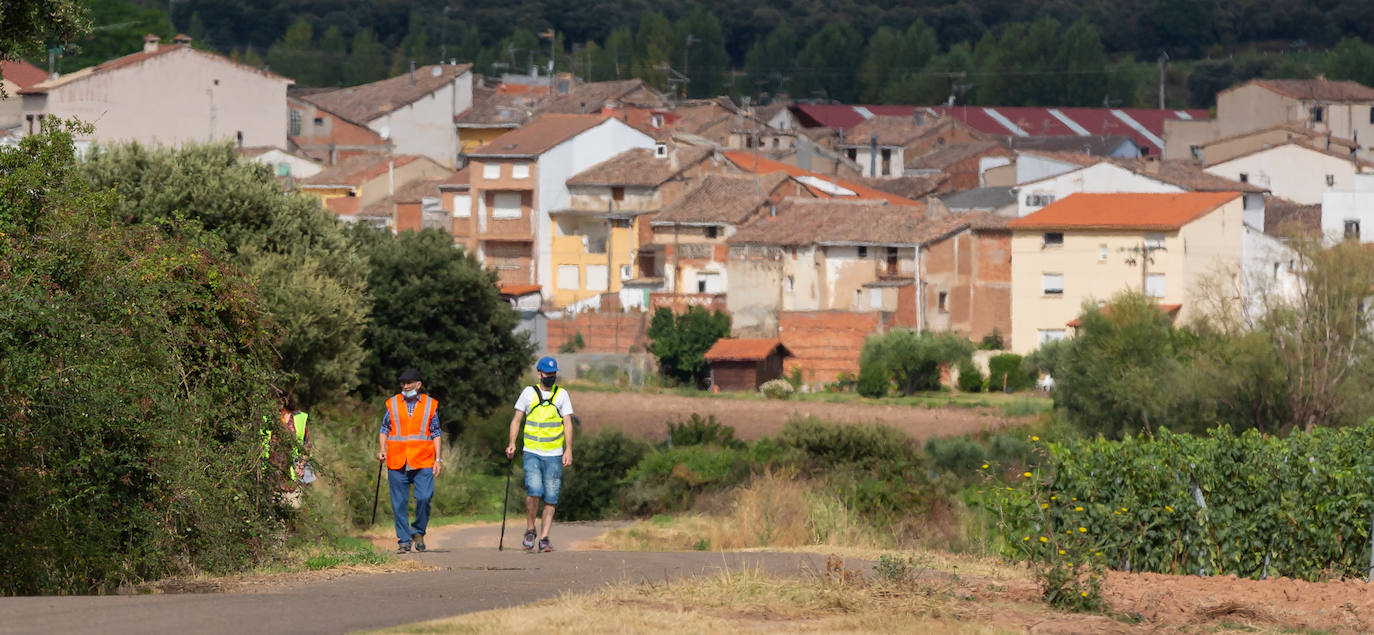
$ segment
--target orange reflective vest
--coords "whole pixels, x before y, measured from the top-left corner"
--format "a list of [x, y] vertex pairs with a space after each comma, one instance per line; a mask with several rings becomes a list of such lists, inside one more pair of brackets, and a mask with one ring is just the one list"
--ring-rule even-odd
[[408, 412], [402, 395], [398, 394], [387, 401], [387, 408], [390, 418], [390, 427], [387, 439], [387, 468], [398, 471], [408, 465], [410, 469], [432, 468], [435, 460], [434, 443], [429, 434], [429, 421], [437, 410], [438, 402], [427, 395], [420, 394], [413, 412]]

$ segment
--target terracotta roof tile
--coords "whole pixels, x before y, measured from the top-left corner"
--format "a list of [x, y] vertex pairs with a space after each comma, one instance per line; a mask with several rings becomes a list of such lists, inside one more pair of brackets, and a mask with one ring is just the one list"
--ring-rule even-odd
[[[1302, 80], [1298, 79], [1256, 79], [1248, 83], [1263, 87], [1276, 93], [1297, 99], [1342, 102], [1367, 102], [1374, 101], [1374, 89], [1353, 81], [1334, 81], [1323, 79]], [[1227, 90], [1235, 90], [1239, 86]]]
[[948, 178], [946, 174], [934, 174], [927, 176], [905, 176], [893, 178], [861, 178], [862, 182], [874, 189], [909, 199], [916, 200], [935, 193]]
[[949, 215], [927, 219], [924, 208], [887, 205], [874, 201], [860, 201], [833, 199], [801, 199], [789, 198], [778, 206], [776, 215], [763, 217], [741, 228], [728, 240], [728, 244], [754, 244], [784, 246], [799, 246], [819, 244], [905, 245], [926, 244], [969, 226], [972, 220], [970, 215]]
[[[317, 174], [299, 182], [299, 187], [357, 186], [370, 179], [384, 173], [390, 168], [403, 166], [421, 157], [414, 155], [402, 155], [389, 158], [385, 155], [369, 154], [350, 158], [329, 167]], [[388, 162], [394, 160], [394, 165]]]
[[623, 100], [634, 93], [643, 91], [645, 98], [641, 104], [638, 100], [636, 105], [667, 106], [668, 102], [662, 95], [639, 79], [596, 82], [578, 84], [568, 93], [554, 96], [537, 107], [537, 112], [571, 114], [599, 113], [606, 102]]
[[782, 343], [779, 339], [745, 339], [723, 338], [716, 341], [704, 355], [705, 361], [756, 361], [765, 359], [779, 348], [783, 357], [793, 355]]
[[458, 127], [483, 128], [512, 128], [517, 127], [529, 119], [534, 108], [539, 103], [539, 97], [523, 93], [517, 94], [483, 86], [475, 82], [472, 107], [455, 117], [455, 122]]
[[666, 225], [677, 223], [738, 225], [747, 221], [762, 206], [768, 202], [770, 194], [790, 178], [786, 174], [775, 172], [756, 177], [752, 175], [712, 174], [707, 176], [694, 188], [659, 212], [652, 221], [652, 225]]
[[[722, 152], [725, 157], [738, 167], [749, 172], [783, 172], [805, 183], [809, 180], [821, 181], [852, 192], [855, 198], [885, 201], [894, 205], [921, 205], [921, 203], [896, 195], [832, 176], [824, 175], [765, 158], [756, 156], [750, 152], [738, 151]], [[828, 198], [832, 196], [826, 190], [811, 186], [808, 182], [808, 187], [820, 197]]]
[[48, 78], [48, 74], [39, 68], [22, 60], [11, 61], [7, 60], [0, 60], [0, 75], [5, 80], [13, 83], [21, 89], [27, 88], [35, 84], [42, 82]]
[[872, 136], [877, 136], [877, 143], [881, 146], [904, 146], [936, 128], [937, 118], [932, 116], [923, 124], [917, 124], [913, 117], [885, 116], [876, 116], [861, 122], [845, 131], [845, 142], [839, 145], [846, 147], [861, 147], [870, 145]]
[[1082, 194], [1073, 194], [1038, 211], [1012, 221], [1007, 224], [1012, 230], [1095, 229], [1176, 230], [1196, 219], [1241, 196], [1240, 192], [1216, 192]]
[[670, 156], [661, 158], [655, 156], [655, 150], [640, 148], [628, 150], [576, 174], [566, 182], [570, 185], [595, 185], [657, 187], [674, 176], [706, 159], [714, 151], [710, 148], [694, 146], [680, 146], [669, 151]]
[[1201, 167], [1186, 161], [1169, 160], [1163, 161], [1140, 159], [1114, 159], [1109, 162], [1138, 174], [1191, 191], [1200, 192], [1240, 192], [1261, 193], [1269, 190], [1256, 185], [1233, 180], [1206, 172]]
[[1038, 149], [1018, 149], [1017, 154], [1027, 154], [1035, 156], [1042, 157], [1061, 162], [1085, 167], [1098, 164], [1106, 160], [1106, 158], [1101, 156], [1094, 156], [1077, 152], [1072, 152], [1054, 151]]
[[1310, 235], [1321, 235], [1321, 204], [1303, 205], [1290, 200], [1275, 197], [1266, 202], [1263, 232], [1268, 235], [1283, 237], [1287, 232], [1295, 231]]
[[907, 159], [905, 167], [909, 169], [928, 170], [945, 170], [957, 163], [975, 157], [983, 155], [996, 155], [1009, 156], [1014, 154], [997, 142], [989, 141], [975, 143], [952, 145], [928, 154]]
[[609, 118], [599, 115], [544, 114], [539, 116], [521, 127], [506, 133], [468, 154], [469, 158], [496, 157], [531, 157], [538, 156], [585, 131], [603, 123]]
[[461, 191], [470, 189], [471, 166], [468, 165], [459, 170], [452, 176], [447, 179], [442, 181], [439, 185], [439, 190]]
[[305, 100], [355, 121], [367, 122], [410, 104], [438, 90], [470, 70], [472, 64], [450, 65], [439, 64], [420, 67], [415, 70], [413, 83], [408, 73], [371, 83], [301, 96]]

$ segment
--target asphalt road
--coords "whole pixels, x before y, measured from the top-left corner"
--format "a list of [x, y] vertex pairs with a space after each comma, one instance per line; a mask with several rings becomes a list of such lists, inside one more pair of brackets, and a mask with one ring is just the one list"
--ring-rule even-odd
[[149, 633], [339, 633], [392, 626], [489, 609], [522, 605], [569, 591], [580, 592], [611, 583], [653, 581], [755, 567], [778, 574], [802, 574], [825, 571], [825, 557], [807, 554], [686, 552], [623, 552], [579, 550], [578, 544], [598, 537], [608, 525], [572, 523], [554, 526], [555, 548], [564, 547], [552, 553], [525, 553], [519, 546], [521, 527], [507, 527], [506, 550], [497, 552], [497, 528], [432, 529], [428, 540], [429, 552], [403, 556], [438, 568], [432, 571], [350, 575], [331, 580], [275, 586], [260, 592], [202, 593], [123, 596], [84, 596], [0, 598], [0, 633], [100, 633], [145, 635]]

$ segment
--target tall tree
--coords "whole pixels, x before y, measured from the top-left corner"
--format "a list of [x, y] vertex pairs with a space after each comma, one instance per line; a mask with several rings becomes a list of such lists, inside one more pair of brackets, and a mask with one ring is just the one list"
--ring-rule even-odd
[[328, 85], [324, 70], [320, 66], [320, 56], [316, 48], [312, 26], [302, 17], [296, 20], [280, 40], [272, 45], [266, 56], [266, 62], [273, 72], [295, 79], [298, 84], [304, 86], [315, 86]]
[[668, 74], [666, 70], [672, 63], [669, 57], [673, 49], [672, 41], [674, 36], [671, 24], [666, 17], [655, 11], [646, 11], [641, 16], [639, 26], [635, 33], [635, 55], [633, 63], [633, 75], [662, 90], [668, 90]]
[[798, 58], [798, 98], [821, 97], [840, 102], [851, 103], [857, 100], [859, 95], [859, 85], [851, 80], [863, 57], [863, 40], [857, 31], [846, 21], [836, 21], [828, 24], [808, 39]]
[[614, 30], [607, 39], [605, 47], [600, 51], [600, 57], [593, 57], [593, 65], [592, 74], [599, 80], [614, 80], [625, 79], [631, 76], [636, 47], [633, 31], [628, 27], [622, 27]]
[[859, 73], [859, 80], [862, 86], [862, 100], [868, 103], [878, 102], [881, 98], [884, 89], [904, 73], [899, 63], [902, 42], [899, 33], [891, 27], [882, 26], [870, 37], [865, 52], [865, 58]]
[[342, 80], [344, 84], [350, 86], [364, 84], [384, 78], [386, 74], [386, 52], [371, 28], [363, 28], [355, 33], [351, 43], [349, 61], [342, 70]]
[[[1063, 73], [1062, 81], [1053, 82], [1059, 87], [1058, 104], [1070, 106], [1095, 106], [1101, 104], [1106, 97], [1108, 89], [1106, 71], [1109, 61], [1096, 29], [1081, 18], [1063, 32], [1054, 65], [1057, 72]], [[1052, 102], [1045, 105], [1056, 105]]]
[[1367, 86], [1374, 86], [1374, 47], [1357, 38], [1344, 38], [1323, 57], [1322, 67], [1328, 78], [1335, 80], [1347, 80], [1356, 81]]
[[91, 23], [86, 4], [78, 0], [34, 0], [20, 3], [8, 3], [0, 13], [0, 60], [17, 60], [23, 55], [34, 55], [43, 53], [48, 46], [64, 47], [70, 45], [91, 32]]
[[339, 86], [343, 79], [343, 69], [347, 62], [347, 44], [340, 28], [336, 25], [328, 28], [321, 37], [318, 48], [320, 53], [320, 63], [319, 80], [322, 86]]
[[432, 64], [438, 61], [438, 51], [436, 47], [432, 46], [428, 31], [430, 24], [418, 11], [411, 11], [408, 29], [393, 57], [390, 73], [392, 76], [399, 75], [407, 71], [412, 62], [419, 66]]
[[679, 71], [688, 76], [687, 92], [689, 96], [700, 98], [724, 94], [730, 70], [730, 59], [725, 47], [725, 39], [715, 14], [699, 4], [687, 18], [678, 22], [674, 31], [675, 61], [680, 59], [683, 66]]
[[797, 35], [786, 19], [778, 21], [774, 28], [763, 38], [754, 42], [746, 56], [746, 70], [750, 80], [759, 93], [767, 93], [776, 97], [787, 93], [795, 71], [797, 51]]

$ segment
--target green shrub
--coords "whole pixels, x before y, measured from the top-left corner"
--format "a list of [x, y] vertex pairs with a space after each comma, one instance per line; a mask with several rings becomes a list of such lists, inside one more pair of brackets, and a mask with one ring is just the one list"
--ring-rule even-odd
[[669, 435], [667, 444], [671, 447], [682, 447], [698, 445], [714, 445], [719, 447], [736, 448], [742, 448], [745, 444], [734, 437], [735, 431], [733, 427], [719, 423], [713, 415], [709, 415], [705, 418], [693, 412], [687, 420], [667, 423]]
[[1003, 350], [1005, 347], [1004, 341], [999, 329], [994, 328], [992, 333], [983, 337], [980, 342], [979, 347], [980, 350]]
[[852, 464], [868, 467], [880, 462], [896, 459], [914, 459], [918, 454], [918, 449], [913, 439], [902, 431], [889, 426], [876, 424], [838, 424], [820, 421], [814, 418], [790, 419], [779, 435], [779, 443], [801, 451], [813, 458], [821, 465]]
[[769, 399], [784, 400], [790, 399], [795, 390], [792, 384], [784, 379], [774, 379], [766, 382], [760, 387], [760, 391]]
[[574, 333], [573, 337], [565, 341], [558, 349], [558, 353], [563, 354], [567, 354], [574, 353], [585, 348], [585, 343], [582, 335], [580, 331]]
[[[939, 391], [942, 368], [970, 359], [973, 347], [967, 339], [948, 333], [915, 332], [905, 329], [893, 329], [884, 334], [872, 336], [866, 340], [860, 356], [860, 392], [868, 396], [881, 396], [879, 379], [893, 381], [901, 394], [909, 395], [919, 391]], [[887, 392], [884, 384], [881, 393]]]
[[967, 435], [951, 437], [932, 437], [925, 443], [925, 451], [930, 457], [935, 468], [942, 471], [953, 473], [961, 477], [976, 472], [983, 463], [987, 453], [984, 448]]
[[691, 506], [697, 494], [738, 484], [750, 473], [752, 465], [745, 459], [746, 454], [739, 450], [708, 445], [693, 445], [649, 452], [625, 477], [628, 484], [622, 503], [626, 511], [637, 516], [685, 510]]
[[617, 428], [601, 428], [594, 433], [577, 439], [574, 446], [575, 464], [564, 472], [563, 485], [558, 509], [561, 517], [568, 520], [591, 520], [602, 519], [618, 511], [626, 475], [640, 463], [650, 449], [647, 442], [627, 436]]
[[880, 361], [876, 360], [861, 366], [856, 385], [857, 391], [862, 396], [872, 398], [880, 398], [886, 396], [891, 384], [890, 375]]
[[1035, 379], [1023, 371], [1023, 360], [1021, 356], [1013, 353], [1006, 353], [989, 358], [989, 383], [990, 389], [1000, 391], [1004, 389], [1014, 392], [1031, 389], [1034, 385]]
[[958, 369], [958, 386], [961, 391], [971, 393], [981, 392], [983, 390], [985, 379], [980, 369], [970, 361], [960, 362]]

